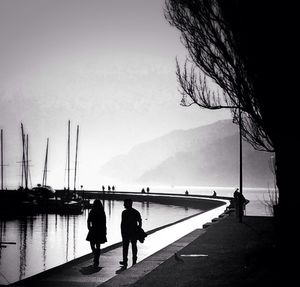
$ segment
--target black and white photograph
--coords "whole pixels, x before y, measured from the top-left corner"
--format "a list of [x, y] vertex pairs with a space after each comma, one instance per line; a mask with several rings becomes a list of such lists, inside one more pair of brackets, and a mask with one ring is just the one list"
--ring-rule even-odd
[[297, 219], [297, 151], [296, 102], [295, 81], [297, 52], [293, 5], [274, 1], [224, 0], [0, 0], [0, 286], [78, 286], [87, 287], [132, 286], [136, 287], [235, 286], [273, 286], [283, 279], [285, 283], [294, 282], [298, 244]]

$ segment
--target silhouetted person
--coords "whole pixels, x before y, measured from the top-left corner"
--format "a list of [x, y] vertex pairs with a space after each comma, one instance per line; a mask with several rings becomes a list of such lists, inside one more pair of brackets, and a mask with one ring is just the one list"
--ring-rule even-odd
[[138, 233], [139, 227], [142, 227], [142, 222], [140, 212], [135, 209], [132, 206], [132, 200], [130, 199], [125, 199], [124, 202], [124, 206], [125, 210], [122, 212], [121, 229], [123, 248], [123, 261], [120, 261], [120, 264], [124, 266], [125, 268], [127, 267], [128, 257], [128, 252], [129, 244], [131, 241], [132, 249], [132, 265], [136, 264], [137, 258], [137, 245]]
[[241, 221], [242, 221], [242, 217], [244, 213], [245, 206], [247, 202], [247, 201], [244, 196], [239, 190], [238, 188], [237, 188], [234, 193], [234, 200], [236, 216]]
[[141, 193], [145, 193], [145, 189], [143, 188], [142, 187]]
[[187, 189], [185, 192], [185, 195], [188, 195], [189, 193]]
[[151, 192], [150, 191], [150, 188], [148, 186], [146, 189], [147, 193]]
[[213, 191], [213, 193], [212, 197], [216, 197], [217, 196], [216, 191]]
[[239, 190], [237, 187], [233, 194], [234, 199], [237, 200], [239, 192]]
[[100, 200], [96, 199], [93, 203], [92, 209], [89, 213], [87, 222], [87, 226], [89, 231], [86, 240], [90, 241], [90, 245], [94, 256], [94, 267], [99, 267], [100, 250], [101, 252], [100, 247], [101, 243], [105, 243], [107, 241], [106, 234], [106, 217], [103, 206]]
[[239, 190], [237, 187], [233, 194], [234, 200], [234, 206], [237, 219], [239, 216]]

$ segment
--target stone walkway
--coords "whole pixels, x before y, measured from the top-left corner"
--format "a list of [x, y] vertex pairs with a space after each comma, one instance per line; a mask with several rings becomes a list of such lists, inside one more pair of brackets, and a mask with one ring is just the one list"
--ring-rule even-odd
[[46, 286], [56, 287], [65, 286], [77, 287], [75, 286], [91, 287], [98, 286], [105, 282], [105, 286], [121, 286], [131, 284], [139, 280], [169, 258], [204, 232], [202, 226], [225, 211], [226, 205], [219, 207], [175, 224], [151, 234], [146, 238], [144, 244], [138, 243], [138, 262], [135, 266], [131, 267], [130, 255], [131, 249], [129, 253], [129, 268], [124, 271], [118, 263], [121, 259], [122, 249], [119, 243], [102, 254], [100, 260], [100, 267], [95, 269], [92, 265], [92, 258], [91, 254], [82, 257], [52, 269], [10, 285], [13, 286], [37, 286], [41, 287]]

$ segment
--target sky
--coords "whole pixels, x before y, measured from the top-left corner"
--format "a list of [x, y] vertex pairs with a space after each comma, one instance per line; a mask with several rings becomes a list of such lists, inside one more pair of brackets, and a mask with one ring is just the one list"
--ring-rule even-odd
[[[22, 122], [29, 139], [29, 153], [31, 182], [33, 186], [42, 182], [47, 138], [49, 138], [48, 173], [48, 184], [60, 189], [67, 185], [66, 165], [67, 153], [68, 119], [71, 123], [71, 179], [74, 173], [75, 157], [76, 128], [79, 124], [79, 138], [77, 187], [82, 185], [86, 188], [98, 188], [106, 183], [99, 173], [101, 166], [116, 155], [125, 154], [135, 145], [158, 137], [177, 129], [189, 129], [230, 117], [229, 111], [207, 111], [194, 106], [188, 108], [180, 106], [181, 97], [179, 93], [175, 72], [176, 57], [183, 64], [187, 52], [180, 40], [180, 33], [165, 20], [163, 13], [165, 0], [0, 0], [0, 127], [3, 131], [4, 139], [4, 187], [15, 188], [20, 184], [22, 150], [20, 126]], [[69, 185], [73, 186], [73, 178]]]

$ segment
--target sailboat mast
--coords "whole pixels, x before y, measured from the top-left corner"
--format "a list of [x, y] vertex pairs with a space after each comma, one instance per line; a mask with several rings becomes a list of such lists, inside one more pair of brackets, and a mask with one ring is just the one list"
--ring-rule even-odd
[[3, 131], [1, 128], [1, 190], [3, 190]]
[[77, 160], [78, 150], [78, 146], [79, 130], [79, 125], [77, 125], [77, 129], [76, 144], [76, 148], [75, 161], [75, 165], [74, 180], [74, 192], [76, 189], [76, 184], [77, 168]]
[[44, 167], [43, 175], [42, 186], [46, 186], [47, 184], [47, 166], [48, 156], [48, 152], [49, 138], [47, 138], [46, 153]]
[[25, 138], [23, 125], [21, 122], [21, 128], [22, 144], [22, 170], [21, 185], [23, 188], [23, 182], [24, 182], [26, 177], [25, 176], [25, 168], [26, 170], [25, 161]]
[[29, 168], [28, 153], [29, 152], [28, 149], [29, 144], [28, 137], [28, 133], [26, 136], [26, 160], [25, 165], [26, 163], [25, 182], [25, 188], [28, 189], [28, 184], [29, 172]]
[[70, 188], [70, 119], [68, 122], [68, 160], [67, 164], [68, 178], [68, 191]]

